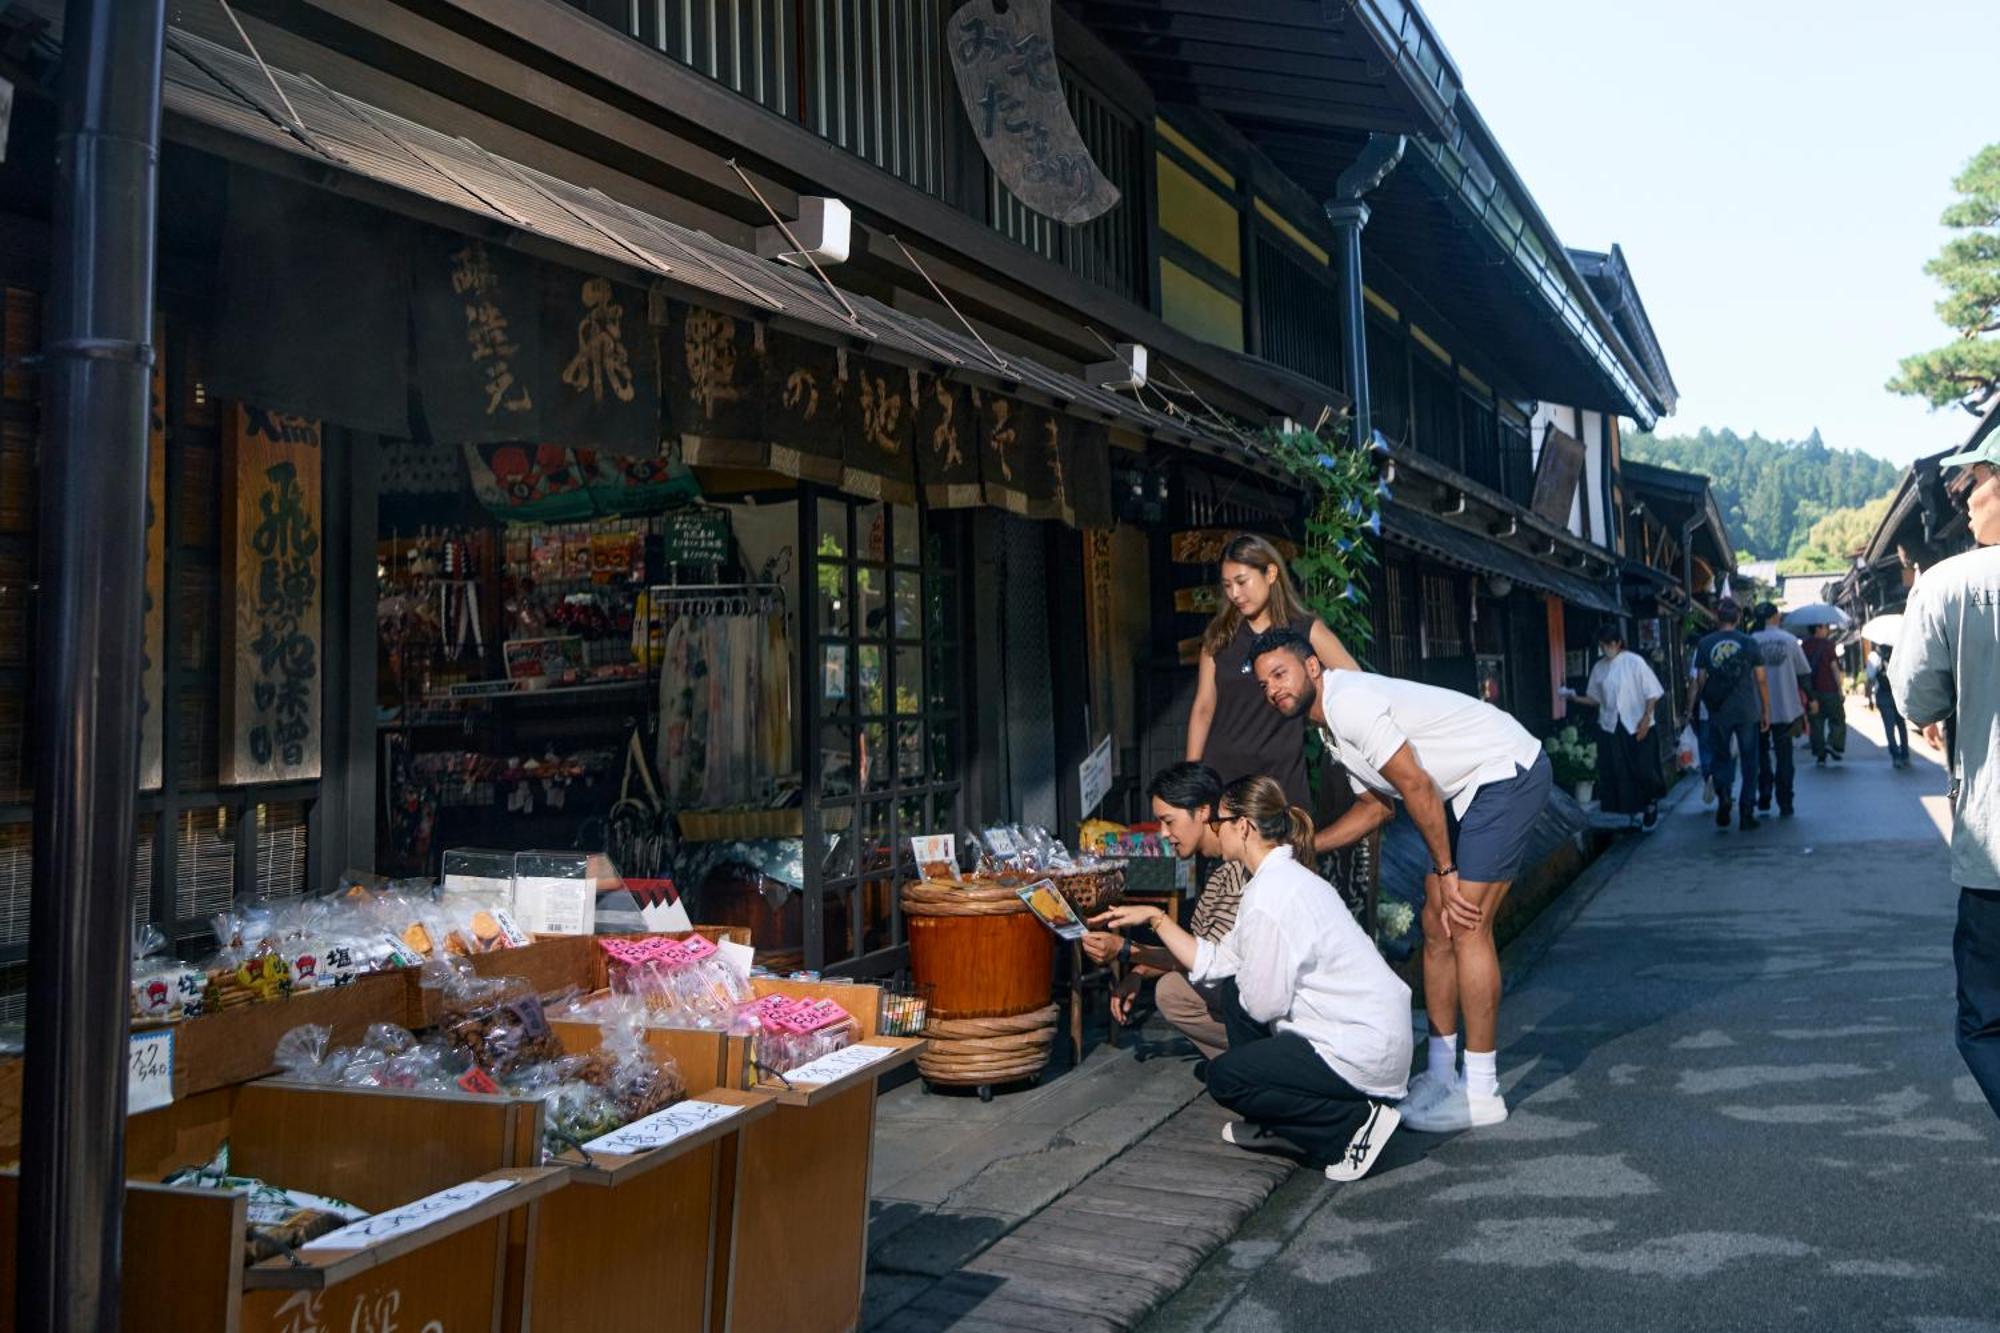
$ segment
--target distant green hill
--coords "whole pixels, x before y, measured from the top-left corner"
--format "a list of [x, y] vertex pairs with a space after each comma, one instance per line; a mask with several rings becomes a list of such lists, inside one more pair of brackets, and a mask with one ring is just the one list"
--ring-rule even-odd
[[1895, 486], [1901, 470], [1886, 461], [1856, 450], [1828, 448], [1816, 429], [1803, 441], [1779, 441], [1704, 428], [1694, 436], [1626, 435], [1623, 444], [1625, 457], [1709, 476], [1736, 547], [1760, 559], [1787, 558], [1801, 552], [1814, 525], [1834, 511], [1860, 506], [1876, 499]]

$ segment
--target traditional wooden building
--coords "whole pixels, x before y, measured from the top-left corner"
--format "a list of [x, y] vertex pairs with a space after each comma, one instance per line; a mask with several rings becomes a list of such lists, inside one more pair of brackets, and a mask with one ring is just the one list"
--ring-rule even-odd
[[[1214, 543], [1231, 529], [1298, 536], [1303, 493], [1258, 442], [1274, 423], [1334, 423], [1392, 446], [1368, 657], [1377, 668], [1479, 691], [1545, 731], [1584, 622], [1630, 609], [1618, 422], [1652, 426], [1675, 392], [1621, 256], [1567, 252], [1485, 124], [1421, 10], [1403, 0], [1179, 0], [850, 5], [829, 0], [249, 0], [174, 10], [167, 45], [147, 726], [133, 908], [192, 947], [216, 911], [330, 887], [347, 868], [428, 872], [456, 844], [609, 847], [635, 866], [716, 883], [709, 919], [740, 913], [778, 953], [809, 966], [870, 973], [899, 966], [908, 837], [1016, 820], [1072, 831], [1086, 808], [1085, 762], [1108, 743], [1115, 777], [1102, 809], [1133, 814], [1141, 775], [1177, 753], [1191, 677], [1183, 650], [1212, 607]], [[55, 0], [30, 0], [0, 16], [18, 99], [0, 190], [0, 268], [9, 351], [30, 350], [46, 265]], [[22, 957], [30, 839], [25, 615], [0, 659], [0, 948]], [[36, 385], [10, 371], [0, 437], [0, 610], [31, 581]], [[759, 723], [729, 736], [709, 728], [738, 711], [667, 683], [750, 656]], [[267, 571], [256, 518], [277, 505], [317, 539], [303, 565]], [[256, 649], [277, 615], [310, 628], [290, 655]], [[700, 620], [754, 621], [745, 640], [698, 638]], [[260, 593], [312, 584], [299, 607]]]

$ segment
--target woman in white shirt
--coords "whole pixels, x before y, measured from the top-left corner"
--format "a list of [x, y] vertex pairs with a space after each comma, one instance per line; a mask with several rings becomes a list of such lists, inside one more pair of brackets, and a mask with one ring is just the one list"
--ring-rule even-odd
[[1662, 776], [1657, 749], [1650, 741], [1657, 703], [1665, 694], [1660, 680], [1642, 657], [1625, 649], [1622, 628], [1615, 622], [1606, 622], [1599, 632], [1600, 659], [1593, 668], [1583, 694], [1569, 696], [1575, 703], [1597, 710], [1599, 726], [1598, 765], [1600, 809], [1606, 813], [1630, 816], [1634, 823], [1650, 830], [1657, 825]]
[[1208, 1065], [1207, 1089], [1218, 1103], [1244, 1118], [1223, 1128], [1226, 1141], [1252, 1150], [1291, 1149], [1326, 1163], [1327, 1178], [1345, 1182], [1366, 1175], [1402, 1117], [1391, 1103], [1405, 1096], [1412, 1049], [1410, 990], [1389, 968], [1331, 885], [1309, 870], [1314, 826], [1304, 810], [1289, 806], [1277, 781], [1256, 775], [1228, 785], [1215, 821], [1223, 855], [1251, 869], [1234, 927], [1220, 943], [1196, 939], [1158, 909], [1140, 906], [1114, 908], [1092, 923], [1104, 928], [1150, 927], [1196, 983], [1234, 978], [1234, 997], [1223, 1006], [1230, 1047]]

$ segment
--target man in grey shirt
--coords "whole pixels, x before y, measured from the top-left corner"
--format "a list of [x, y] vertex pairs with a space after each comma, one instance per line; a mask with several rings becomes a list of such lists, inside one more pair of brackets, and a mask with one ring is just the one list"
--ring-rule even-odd
[[1797, 636], [1777, 625], [1778, 607], [1767, 601], [1755, 607], [1752, 637], [1758, 645], [1767, 678], [1770, 725], [1759, 737], [1759, 782], [1756, 808], [1761, 815], [1770, 811], [1775, 796], [1780, 817], [1791, 818], [1794, 812], [1795, 764], [1795, 739], [1806, 711], [1802, 690], [1812, 671]]
[[1945, 560], [1924, 571], [1906, 606], [1903, 632], [1888, 666], [1892, 691], [1905, 716], [1938, 746], [1940, 723], [1950, 722], [1954, 825], [1951, 843], [1954, 878], [1961, 888], [1954, 952], [1958, 983], [1958, 1045], [1967, 1066], [1996, 1112], [2000, 1114], [2000, 433], [1975, 448], [1942, 460], [1940, 466], [1970, 468], [1972, 485], [1968, 498], [1971, 532], [1981, 549]]

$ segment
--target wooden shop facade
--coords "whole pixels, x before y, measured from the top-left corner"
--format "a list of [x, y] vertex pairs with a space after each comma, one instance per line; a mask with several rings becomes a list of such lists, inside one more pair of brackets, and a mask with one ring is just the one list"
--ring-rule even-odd
[[[1274, 424], [1330, 424], [1391, 444], [1367, 657], [1376, 668], [1479, 692], [1546, 732], [1595, 619], [1629, 612], [1619, 426], [1671, 412], [1674, 389], [1620, 257], [1566, 252], [1492, 138], [1419, 10], [1396, 0], [1032, 4], [791, 0], [630, 5], [620, 0], [249, 0], [176, 12], [167, 36], [143, 736], [132, 911], [193, 948], [230, 902], [324, 892], [348, 870], [430, 875], [449, 846], [608, 849], [633, 881], [673, 879], [700, 920], [747, 926], [774, 961], [866, 975], [900, 967], [909, 837], [1013, 820], [1069, 832], [1089, 813], [1138, 818], [1143, 775], [1179, 755], [1193, 674], [1185, 652], [1212, 605], [1214, 549], [1231, 530], [1300, 538], [1305, 492], [1258, 443]], [[0, 993], [17, 1006], [27, 921], [37, 388], [33, 371], [10, 361], [0, 409]], [[32, 354], [45, 287], [57, 4], [36, 0], [0, 18], [18, 98], [0, 188], [0, 312], [9, 357]], [[844, 261], [795, 234], [830, 212], [852, 214]], [[1114, 781], [1088, 810], [1081, 770], [1108, 743]]]

